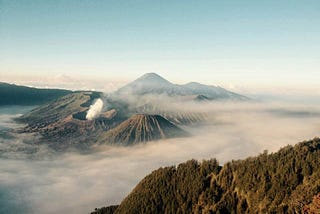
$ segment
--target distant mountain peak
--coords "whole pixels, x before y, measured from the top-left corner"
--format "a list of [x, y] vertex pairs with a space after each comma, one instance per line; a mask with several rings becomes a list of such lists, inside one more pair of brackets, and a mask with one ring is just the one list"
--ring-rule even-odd
[[146, 73], [136, 80], [137, 81], [146, 81], [159, 82], [168, 83], [172, 84], [170, 82], [159, 75], [155, 73]]
[[148, 73], [146, 73], [139, 78], [151, 78], [149, 77], [154, 78], [163, 78], [161, 76], [156, 73], [152, 72]]

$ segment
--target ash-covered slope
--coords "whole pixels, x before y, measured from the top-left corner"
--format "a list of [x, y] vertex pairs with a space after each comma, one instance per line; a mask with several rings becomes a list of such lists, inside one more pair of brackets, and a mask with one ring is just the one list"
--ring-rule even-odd
[[67, 148], [72, 145], [81, 147], [91, 145], [97, 141], [97, 137], [102, 133], [114, 127], [124, 120], [117, 110], [111, 109], [105, 112], [100, 112], [95, 118], [88, 120], [86, 117], [88, 111], [95, 102], [96, 99], [100, 98], [102, 94], [99, 92], [75, 92], [65, 96], [47, 104], [39, 107], [24, 115], [17, 119], [17, 120], [28, 124], [19, 132], [36, 133], [41, 134], [42, 138], [39, 139], [40, 142], [45, 142], [52, 147], [56, 149], [62, 149]]
[[137, 144], [137, 143], [169, 138], [187, 136], [187, 133], [164, 118], [162, 116], [158, 115], [137, 114], [132, 116], [127, 120], [123, 122], [119, 125], [113, 129], [104, 134], [101, 138], [100, 142], [104, 142], [109, 144], [128, 145]]
[[206, 120], [208, 116], [205, 112], [198, 112], [191, 109], [188, 110], [178, 109], [175, 107], [167, 105], [163, 105], [156, 103], [148, 103], [141, 106], [139, 106], [134, 109], [136, 114], [149, 114], [160, 115], [169, 121], [176, 125], [187, 125], [198, 124], [202, 122], [207, 121]]
[[29, 133], [39, 133], [42, 137], [38, 142], [44, 142], [56, 149], [65, 149], [71, 146], [74, 146], [83, 148], [97, 143], [106, 144], [129, 145], [160, 139], [165, 139], [174, 137], [187, 136], [187, 133], [161, 116], [157, 115], [135, 114], [129, 110], [126, 104], [109, 99], [105, 99], [109, 109], [101, 110], [95, 118], [91, 119], [87, 119], [88, 112], [90, 112], [91, 107], [97, 103], [94, 101], [101, 97], [102, 94], [97, 92], [76, 92], [58, 99], [45, 105], [41, 106], [22, 116], [16, 120], [27, 123], [27, 126], [18, 131]]
[[192, 160], [176, 166], [161, 168], [153, 172], [142, 180], [126, 198], [122, 202], [119, 207], [113, 206], [113, 210], [105, 208], [92, 213], [104, 213], [104, 209], [111, 213], [121, 214], [140, 213], [242, 213], [320, 213], [311, 211], [316, 208], [316, 196], [320, 191], [320, 139], [316, 139], [300, 143], [295, 146], [288, 146], [275, 153], [269, 154], [266, 152], [256, 157], [251, 157], [243, 160], [228, 162], [222, 168], [215, 159], [208, 161], [199, 162]]
[[30, 129], [39, 129], [47, 126], [51, 124], [67, 117], [74, 114], [78, 117], [82, 111], [84, 115], [87, 110], [88, 110], [93, 101], [101, 96], [101, 94], [97, 92], [75, 92], [70, 94], [69, 94], [47, 104], [41, 106], [24, 115], [16, 120], [21, 121], [27, 123]]

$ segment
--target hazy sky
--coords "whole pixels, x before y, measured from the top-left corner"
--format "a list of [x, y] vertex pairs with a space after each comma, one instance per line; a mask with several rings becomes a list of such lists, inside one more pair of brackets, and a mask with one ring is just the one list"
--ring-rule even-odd
[[99, 80], [129, 81], [147, 72], [156, 72], [177, 83], [196, 81], [209, 84], [238, 85], [308, 87], [316, 87], [320, 79], [320, 0], [270, 0], [266, 1], [246, 0], [223, 1], [217, 0], [104, 0], [0, 0], [0, 81], [10, 81], [27, 80], [31, 82], [44, 82], [72, 78]]

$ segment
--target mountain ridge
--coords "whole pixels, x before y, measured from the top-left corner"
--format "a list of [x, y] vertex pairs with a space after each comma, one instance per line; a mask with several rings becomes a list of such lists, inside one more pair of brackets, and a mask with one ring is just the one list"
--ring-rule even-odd
[[37, 105], [44, 104], [48, 102], [52, 101], [68, 94], [72, 93], [72, 91], [63, 89], [54, 89], [40, 88], [30, 87], [13, 84], [6, 83], [4, 82], [0, 82], [0, 106], [5, 105]]
[[227, 90], [221, 87], [217, 86], [210, 86], [195, 82], [191, 82], [181, 85], [172, 83], [159, 75], [155, 73], [147, 73], [124, 86], [118, 89], [115, 93], [117, 95], [136, 95], [159, 94], [165, 94], [169, 96], [179, 96], [202, 95], [208, 97], [208, 99], [213, 100], [229, 99], [234, 100], [246, 100], [250, 99], [244, 96]]

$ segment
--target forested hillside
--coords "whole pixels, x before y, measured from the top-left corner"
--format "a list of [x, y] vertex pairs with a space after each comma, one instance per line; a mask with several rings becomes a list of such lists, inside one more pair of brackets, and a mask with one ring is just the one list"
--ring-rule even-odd
[[19, 86], [17, 85], [4, 83], [0, 82], [0, 106], [3, 105], [39, 105], [54, 100], [67, 94], [73, 93], [71, 92], [73, 91], [58, 89], [41, 89], [23, 86]]
[[112, 209], [98, 209], [93, 213], [303, 213], [319, 213], [319, 196], [315, 196], [320, 192], [320, 139], [316, 139], [300, 143], [294, 146], [288, 146], [275, 153], [267, 154], [267, 151], [256, 157], [250, 157], [244, 160], [233, 161], [226, 163], [222, 168], [215, 159], [199, 162], [195, 160], [191, 160], [177, 166], [161, 168], [153, 172], [142, 180], [126, 198], [122, 202], [118, 207], [113, 206]]

